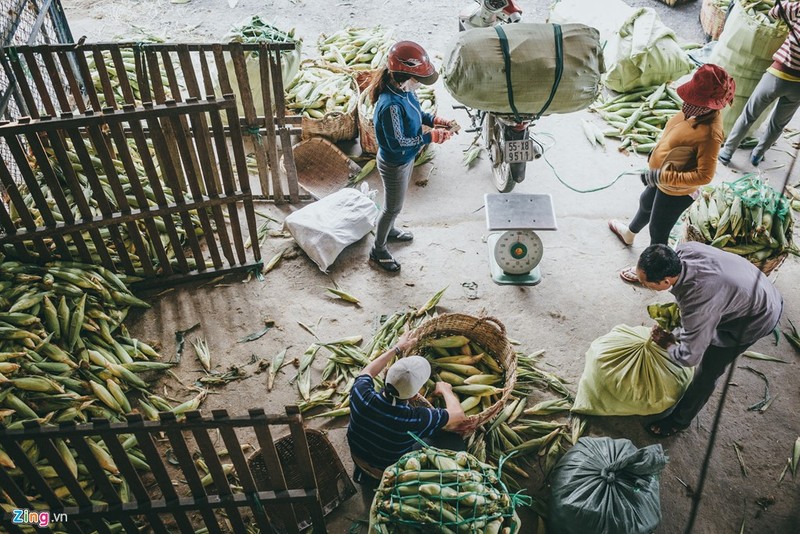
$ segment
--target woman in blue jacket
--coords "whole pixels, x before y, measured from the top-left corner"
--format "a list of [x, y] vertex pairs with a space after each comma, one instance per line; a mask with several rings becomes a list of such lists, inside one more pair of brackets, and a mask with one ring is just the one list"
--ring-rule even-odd
[[[431, 85], [438, 79], [438, 74], [421, 45], [410, 41], [401, 41], [392, 46], [388, 54], [387, 65], [376, 73], [369, 88], [371, 101], [376, 103], [373, 119], [378, 147], [377, 164], [384, 186], [383, 210], [378, 221], [374, 245], [369, 256], [371, 261], [387, 271], [396, 272], [402, 268], [387, 249], [387, 240], [412, 241], [413, 233], [395, 228], [394, 223], [402, 208], [415, 157], [424, 146], [432, 142], [442, 143], [450, 138], [458, 125], [454, 122], [422, 112], [415, 90], [422, 84]], [[433, 127], [429, 133], [423, 133], [422, 125]]]

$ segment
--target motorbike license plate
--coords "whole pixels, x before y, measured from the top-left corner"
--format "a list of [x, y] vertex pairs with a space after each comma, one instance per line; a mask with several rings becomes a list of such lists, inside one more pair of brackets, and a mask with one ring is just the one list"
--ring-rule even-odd
[[514, 163], [530, 161], [534, 160], [536, 154], [534, 150], [534, 141], [530, 139], [525, 139], [521, 140], [514, 140], [506, 141], [504, 145], [504, 151], [505, 161], [508, 163]]

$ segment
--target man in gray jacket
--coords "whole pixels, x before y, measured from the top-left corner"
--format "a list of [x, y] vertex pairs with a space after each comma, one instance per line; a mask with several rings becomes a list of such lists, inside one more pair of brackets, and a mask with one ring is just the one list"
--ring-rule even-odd
[[678, 246], [675, 251], [662, 244], [652, 245], [643, 251], [637, 265], [637, 274], [643, 286], [657, 291], [668, 290], [674, 295], [681, 312], [682, 326], [672, 334], [654, 326], [652, 339], [668, 352], [670, 358], [681, 366], [697, 367], [692, 381], [684, 395], [667, 416], [649, 425], [648, 432], [659, 437], [666, 437], [686, 428], [708, 400], [714, 389], [717, 379], [736, 358], [758, 340], [773, 331], [777, 325], [783, 308], [783, 299], [777, 290], [761, 271], [744, 258], [701, 243], [689, 242]]

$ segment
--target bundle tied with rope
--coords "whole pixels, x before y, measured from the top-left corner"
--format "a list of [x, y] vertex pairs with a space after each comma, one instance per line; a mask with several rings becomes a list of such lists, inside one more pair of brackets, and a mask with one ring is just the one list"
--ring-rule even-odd
[[794, 218], [789, 200], [755, 174], [749, 174], [730, 183], [722, 183], [717, 186], [703, 188], [699, 197], [686, 213], [685, 240], [698, 241], [744, 257], [768, 274], [781, 265], [789, 253], [797, 254], [798, 250], [793, 241]]
[[426, 446], [419, 450], [408, 453], [385, 470], [370, 509], [370, 534], [437, 532], [446, 534], [463, 533], [492, 533], [515, 534], [520, 531], [521, 524], [515, 510], [518, 505], [528, 506], [532, 503], [530, 497], [518, 494], [511, 494], [501, 480], [502, 464], [496, 469], [465, 452], [454, 452]]

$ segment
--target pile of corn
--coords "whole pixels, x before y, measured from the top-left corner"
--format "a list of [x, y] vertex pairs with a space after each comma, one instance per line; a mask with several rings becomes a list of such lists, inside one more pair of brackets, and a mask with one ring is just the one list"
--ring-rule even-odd
[[408, 453], [386, 470], [375, 495], [370, 513], [370, 527], [377, 533], [455, 532], [507, 533], [518, 532], [520, 524], [515, 512], [515, 506], [519, 504], [519, 497], [510, 495], [495, 468], [480, 461], [466, 452], [455, 452], [426, 447], [421, 450]]
[[[72, 170], [80, 185], [79, 192], [72, 189], [52, 151], [47, 149], [49, 163], [70, 206], [73, 218], [78, 221], [85, 219], [78, 208], [77, 197], [84, 198], [90, 209], [92, 217], [101, 218], [103, 214], [79, 157], [70, 144], [66, 147]], [[112, 211], [120, 211], [112, 187], [101, 161], [91, 144], [86, 144], [93, 168]], [[134, 140], [129, 140], [130, 152], [149, 207], [157, 207], [157, 198], [147, 176]], [[120, 185], [129, 205], [134, 209], [142, 207], [140, 201], [133, 193], [126, 169], [120, 160], [112, 159]], [[41, 170], [36, 169], [35, 179], [56, 221], [63, 222], [64, 218], [47, 183]], [[45, 226], [45, 221], [25, 183], [19, 186], [25, 204], [37, 226]], [[198, 237], [202, 235], [198, 215], [194, 211], [190, 213], [193, 228], [185, 228], [178, 214], [172, 215], [178, 237], [184, 243], [187, 231], [194, 231]], [[141, 268], [141, 260], [137, 255], [126, 225], [118, 225], [119, 233], [135, 269]], [[175, 256], [162, 216], [152, 218], [166, 253], [172, 261]], [[137, 225], [143, 241], [148, 247], [148, 255], [157, 270], [159, 265], [159, 260], [144, 222], [138, 220]], [[115, 265], [121, 265], [119, 253], [107, 227], [98, 229]], [[100, 264], [101, 260], [89, 231], [81, 233], [94, 263]], [[10, 205], [11, 217], [17, 228], [25, 228], [14, 203]], [[79, 251], [68, 234], [65, 238], [71, 254], [80, 258]], [[175, 199], [169, 190], [162, 188], [166, 202], [174, 205]], [[194, 258], [187, 258], [191, 268], [196, 266]], [[56, 250], [52, 239], [48, 244], [52, 252]], [[29, 245], [31, 255], [36, 255], [36, 251]], [[152, 151], [152, 142], [148, 140], [148, 149]], [[172, 266], [177, 267], [177, 263], [173, 261]]]
[[370, 28], [347, 28], [336, 32], [329, 36], [321, 35], [318, 42], [318, 48], [323, 60], [338, 66], [345, 67], [355, 70], [373, 70], [381, 67], [385, 61], [389, 50], [395, 41], [392, 37], [392, 31], [377, 26]]
[[[602, 103], [593, 105], [591, 110], [596, 112], [613, 128], [601, 131], [603, 137], [619, 138], [622, 142], [618, 148], [621, 151], [629, 148], [638, 153], [647, 153], [655, 147], [658, 138], [667, 122], [671, 118], [681, 109], [682, 101], [675, 91], [666, 84], [620, 95]], [[597, 132], [587, 132], [585, 126], [585, 132], [591, 143], [602, 142]]]
[[647, 310], [650, 317], [655, 320], [659, 327], [668, 332], [669, 332], [681, 326], [681, 321], [680, 310], [675, 302], [671, 303], [663, 304], [652, 304], [647, 306]]
[[790, 203], [792, 209], [796, 211], [800, 211], [800, 190], [799, 188], [788, 185], [785, 188], [787, 195], [791, 198]]
[[245, 23], [239, 26], [233, 27], [226, 36], [227, 41], [247, 44], [260, 43], [293, 43], [298, 50], [302, 43], [301, 39], [295, 36], [295, 28], [285, 31], [265, 21], [259, 15], [254, 15]]
[[300, 111], [304, 117], [315, 119], [322, 119], [326, 113], [334, 112], [347, 113], [353, 110], [357, 102], [357, 87], [351, 74], [341, 69], [305, 61], [299, 73], [286, 88], [286, 100], [287, 108]]
[[743, 256], [755, 263], [761, 262], [788, 252], [797, 252], [793, 242], [794, 219], [789, 200], [763, 182], [755, 175], [747, 175], [732, 183], [723, 183], [715, 187], [705, 187], [687, 212], [688, 231], [705, 242], [726, 251]]
[[[775, 6], [776, 0], [739, 0], [739, 3], [743, 10], [762, 25], [776, 28], [781, 27], [784, 29], [788, 29], [783, 21], [779, 19], [773, 19], [768, 16], [768, 12]], [[726, 12], [732, 0], [717, 0], [713, 3]]]
[[[123, 323], [130, 307], [148, 308], [148, 304], [135, 297], [120, 277], [102, 267], [64, 262], [52, 263], [42, 267], [4, 260], [0, 265], [0, 418], [6, 428], [21, 428], [25, 420], [35, 420], [43, 424], [72, 421], [85, 422], [91, 417], [120, 421], [122, 415], [136, 411], [131, 401], [133, 393], [139, 396], [138, 407], [149, 419], [157, 418], [155, 406], [178, 413], [197, 407], [192, 404], [174, 408], [165, 400], [148, 392], [148, 384], [139, 374], [169, 368], [171, 364], [155, 361], [159, 356], [152, 347], [130, 336]], [[54, 442], [59, 454], [90, 497], [104, 501], [94, 484], [95, 475], [89, 472], [73, 449], [65, 440], [56, 438]], [[30, 441], [22, 444], [23, 450], [61, 499], [68, 504], [76, 503], [45, 457]], [[124, 500], [128, 500], [129, 489], [112, 459], [104, 442], [87, 438], [88, 445]], [[9, 456], [0, 449], [0, 465], [28, 495], [39, 495]], [[139, 470], [150, 470], [132, 435], [123, 437], [123, 445], [133, 465]], [[7, 508], [9, 504], [0, 497], [0, 506]]]

